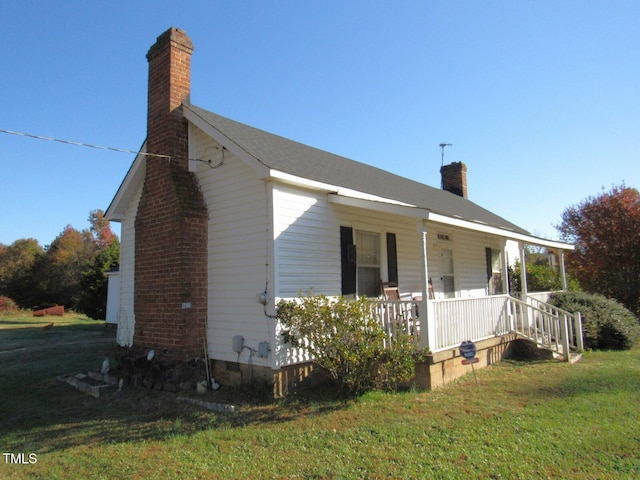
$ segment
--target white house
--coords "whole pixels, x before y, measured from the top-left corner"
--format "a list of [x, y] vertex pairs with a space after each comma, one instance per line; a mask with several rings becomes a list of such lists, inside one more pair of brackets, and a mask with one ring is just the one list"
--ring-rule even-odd
[[[545, 246], [561, 253], [573, 246], [537, 237], [466, 198], [466, 167], [459, 163], [443, 167], [444, 189], [439, 189], [224, 118], [189, 102], [189, 65], [192, 43], [182, 30], [169, 29], [149, 51], [149, 129], [143, 152], [133, 163], [107, 211], [108, 220], [122, 222], [119, 343], [196, 357], [205, 346], [219, 380], [233, 383], [260, 376], [274, 381], [279, 392], [294, 388], [309, 369], [308, 359], [283, 344], [274, 314], [277, 301], [311, 291], [316, 294], [381, 296], [380, 282], [396, 283], [401, 296], [399, 301], [380, 299], [380, 318], [392, 311], [404, 311], [404, 319], [415, 323], [421, 345], [433, 354], [428, 365], [418, 371], [420, 384], [434, 387], [465, 371], [456, 347], [464, 340], [475, 340], [484, 366], [500, 358], [511, 340], [532, 330], [532, 318], [553, 317], [554, 329], [573, 318], [527, 299], [515, 299], [507, 293], [506, 241]], [[180, 138], [178, 147], [165, 139]], [[576, 343], [574, 330], [568, 343]]]

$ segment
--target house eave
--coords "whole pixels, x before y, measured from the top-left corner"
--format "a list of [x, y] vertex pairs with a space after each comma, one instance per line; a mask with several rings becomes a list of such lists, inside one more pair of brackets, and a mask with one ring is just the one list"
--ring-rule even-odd
[[574, 250], [574, 245], [524, 234], [478, 222], [437, 213], [424, 208], [411, 205], [387, 202], [383, 199], [373, 200], [348, 196], [343, 193], [328, 193], [328, 199], [330, 203], [408, 217], [474, 231], [488, 234], [526, 243], [555, 249]]
[[414, 207], [413, 205], [395, 200], [347, 188], [320, 182], [294, 175], [274, 169], [270, 169], [268, 179], [307, 189], [325, 192], [332, 198], [344, 198], [367, 201], [382, 205], [395, 206]]
[[546, 247], [554, 249], [570, 250], [574, 250], [576, 246], [564, 242], [536, 237], [531, 235], [527, 235], [509, 230], [463, 219], [451, 217], [433, 212], [429, 212], [428, 216], [425, 220], [472, 230], [480, 232], [503, 237], [511, 240], [520, 241], [529, 244]]
[[145, 161], [146, 155], [142, 155], [146, 152], [147, 145], [145, 140], [140, 150], [142, 154], [138, 154], [134, 160], [107, 209], [105, 213], [105, 218], [110, 221], [114, 221], [119, 222], [123, 220], [125, 216], [125, 212], [128, 207], [132, 197], [142, 184], [144, 180], [146, 165]]

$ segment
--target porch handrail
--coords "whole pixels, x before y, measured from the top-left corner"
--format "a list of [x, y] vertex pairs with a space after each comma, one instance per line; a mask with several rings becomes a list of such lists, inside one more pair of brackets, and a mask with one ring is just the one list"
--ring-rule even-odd
[[533, 341], [539, 345], [562, 355], [568, 361], [571, 349], [580, 353], [583, 349], [582, 324], [580, 312], [572, 313], [531, 297], [522, 300], [514, 297], [510, 297], [509, 308], [512, 321], [512, 330], [517, 334]]

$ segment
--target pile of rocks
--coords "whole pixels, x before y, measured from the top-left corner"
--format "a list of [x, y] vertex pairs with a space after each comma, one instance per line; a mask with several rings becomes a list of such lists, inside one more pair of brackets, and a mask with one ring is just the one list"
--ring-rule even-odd
[[121, 376], [124, 380], [125, 385], [175, 392], [195, 390], [198, 383], [206, 379], [206, 366], [204, 360], [200, 358], [194, 358], [187, 361], [177, 361], [168, 359], [156, 354], [153, 350], [147, 351], [131, 348], [120, 357]]

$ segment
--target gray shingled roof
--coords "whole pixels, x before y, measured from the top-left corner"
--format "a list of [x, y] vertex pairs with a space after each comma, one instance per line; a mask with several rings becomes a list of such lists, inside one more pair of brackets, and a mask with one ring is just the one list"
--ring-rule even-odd
[[522, 234], [529, 235], [527, 231], [470, 201], [451, 193], [391, 173], [381, 169], [296, 142], [285, 138], [226, 118], [190, 104], [188, 108], [260, 162], [269, 168], [304, 178], [332, 185], [350, 189], [413, 205], [444, 215], [481, 223]]

